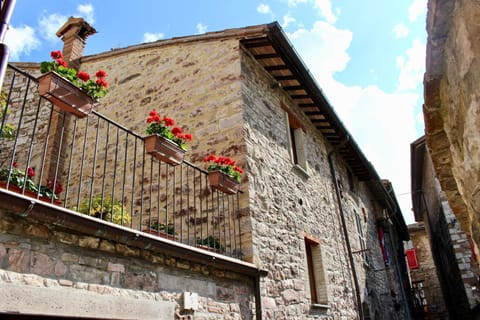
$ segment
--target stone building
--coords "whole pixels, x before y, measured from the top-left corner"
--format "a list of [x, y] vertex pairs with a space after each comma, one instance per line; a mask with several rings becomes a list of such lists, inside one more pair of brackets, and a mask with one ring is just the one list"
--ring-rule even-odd
[[[83, 71], [107, 70], [110, 85], [108, 94], [88, 117], [80, 119], [62, 112], [37, 94], [34, 76], [39, 76], [37, 63], [21, 63], [11, 66], [5, 82], [10, 112], [3, 122], [16, 124], [16, 139], [2, 141], [2, 163], [21, 162], [24, 169], [35, 165], [37, 184], [49, 176], [63, 182], [64, 191], [57, 206], [0, 188], [0, 267], [0, 288], [6, 295], [0, 302], [0, 312], [71, 317], [80, 314], [92, 317], [158, 319], [190, 319], [317, 319], [322, 318], [369, 319], [411, 319], [411, 299], [402, 241], [408, 240], [408, 232], [390, 183], [380, 179], [330, 105], [277, 23], [227, 30], [148, 43], [88, 56], [81, 56], [85, 40], [96, 31], [81, 19], [71, 18], [57, 33], [64, 42], [64, 52], [71, 65]], [[183, 163], [174, 167], [160, 162], [145, 154], [143, 143], [146, 117], [152, 108], [172, 118], [194, 137]], [[228, 195], [209, 187], [202, 166], [204, 157], [212, 153], [231, 157], [246, 170], [238, 194]], [[117, 224], [77, 213], [86, 199], [96, 194], [107, 194], [123, 216]], [[149, 235], [143, 227], [156, 218], [175, 228], [171, 239]], [[215, 238], [216, 245], [208, 250], [197, 245], [205, 236]]]
[[479, 77], [480, 63], [478, 57], [480, 53], [480, 45], [478, 41], [480, 30], [477, 22], [480, 17], [480, 7], [477, 2], [464, 0], [454, 1], [428, 0], [427, 28], [428, 38], [427, 42], [426, 71], [424, 79], [424, 112], [426, 141], [438, 179], [457, 220], [468, 235], [472, 237], [477, 246], [480, 244], [480, 156], [480, 137], [478, 133], [480, 129]]
[[420, 319], [424, 318], [431, 319], [448, 319], [448, 313], [436, 269], [430, 245], [430, 241], [423, 222], [418, 222], [413, 224], [409, 224], [408, 228], [411, 239], [409, 243], [411, 249], [415, 253], [416, 263], [410, 266], [410, 272], [414, 302], [414, 310], [415, 318]]
[[[436, 271], [446, 306], [450, 319], [468, 319], [472, 317], [478, 307], [479, 301], [478, 282], [479, 270], [471, 242], [456, 219], [442, 190], [438, 181], [428, 148], [427, 149], [424, 136], [411, 144], [412, 199], [415, 220], [424, 224]], [[415, 247], [422, 246], [420, 251], [425, 259], [424, 265], [420, 262], [421, 270], [412, 272], [412, 282], [424, 281], [424, 287], [431, 286], [427, 289], [435, 290], [435, 279], [429, 279], [424, 268], [428, 268], [431, 272], [433, 267], [428, 260], [428, 255], [424, 253], [426, 244], [424, 239], [420, 239], [412, 233], [412, 237]], [[440, 293], [432, 293], [431, 302], [440, 301]], [[436, 314], [439, 319], [447, 319], [445, 315]], [[428, 314], [433, 310], [429, 309]], [[438, 312], [442, 313], [439, 308]]]

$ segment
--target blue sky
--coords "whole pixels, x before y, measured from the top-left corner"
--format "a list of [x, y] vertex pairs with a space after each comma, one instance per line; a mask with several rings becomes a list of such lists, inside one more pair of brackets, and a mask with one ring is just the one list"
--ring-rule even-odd
[[37, 62], [49, 59], [50, 51], [62, 48], [62, 43], [54, 34], [69, 16], [83, 17], [99, 32], [88, 39], [85, 51], [86, 55], [156, 40], [278, 21], [335, 110], [362, 150], [375, 167], [381, 178], [388, 179], [392, 182], [407, 223], [412, 223], [410, 188], [410, 143], [425, 133], [421, 109], [423, 102], [423, 89], [422, 82], [425, 65], [426, 25], [426, 0], [400, 0], [396, 1], [374, 0], [276, 0], [264, 1], [254, 0], [232, 1], [209, 0], [197, 1], [179, 0], [175, 1], [139, 0], [135, 2], [122, 0], [85, 1], [17, 0], [6, 39], [11, 52], [10, 61]]

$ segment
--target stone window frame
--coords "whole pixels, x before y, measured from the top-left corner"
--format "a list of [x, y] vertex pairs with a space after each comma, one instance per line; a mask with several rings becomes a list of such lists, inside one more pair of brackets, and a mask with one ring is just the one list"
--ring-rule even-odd
[[284, 111], [285, 117], [285, 122], [287, 130], [289, 149], [290, 156], [295, 168], [307, 177], [308, 177], [307, 168], [307, 161], [305, 139], [305, 134], [306, 130], [298, 118], [285, 104], [281, 103], [281, 107]]
[[303, 236], [304, 240], [306, 257], [307, 262], [308, 280], [310, 290], [311, 303], [312, 307], [319, 308], [329, 308], [329, 299], [327, 287], [328, 287], [328, 279], [326, 275], [326, 269], [324, 263], [323, 251], [321, 249], [321, 240], [309, 234], [304, 232]]

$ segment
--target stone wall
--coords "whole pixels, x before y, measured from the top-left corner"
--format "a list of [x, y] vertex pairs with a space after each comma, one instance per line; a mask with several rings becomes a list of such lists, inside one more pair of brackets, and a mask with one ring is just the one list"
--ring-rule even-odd
[[[174, 319], [173, 311], [183, 312], [183, 292], [191, 292], [198, 293], [198, 308], [194, 313], [195, 319], [250, 319], [254, 317], [253, 283], [252, 279], [230, 271], [216, 269], [210, 266], [150, 251], [146, 249], [120, 243], [104, 237], [87, 235], [76, 231], [22, 217], [7, 210], [0, 209], [0, 290], [2, 294], [0, 305], [1, 312], [32, 313], [39, 315], [75, 316], [79, 314], [103, 318], [107, 313], [110, 319]], [[24, 299], [14, 294], [28, 295], [30, 299]], [[82, 302], [89, 306], [87, 310]]]
[[430, 151], [437, 175], [451, 207], [466, 232], [472, 235], [478, 246], [480, 242], [480, 139], [479, 133], [480, 126], [479, 81], [480, 61], [476, 58], [480, 51], [478, 39], [480, 28], [477, 22], [480, 18], [480, 5], [476, 2], [467, 0], [451, 1], [429, 0], [428, 8], [427, 30], [428, 34], [426, 71], [424, 83], [425, 89], [425, 100], [424, 113], [426, 129], [426, 140]]
[[467, 236], [462, 227], [457, 221], [452, 211], [449, 206], [445, 196], [441, 189], [440, 184], [436, 177], [433, 165], [428, 152], [426, 151], [424, 164], [423, 183], [421, 188], [424, 198], [425, 211], [423, 213], [423, 220], [430, 240], [430, 244], [438, 275], [443, 293], [449, 297], [445, 301], [450, 317], [455, 318], [468, 318], [472, 309], [478, 305], [477, 293], [471, 289], [477, 286], [478, 267], [473, 258], [469, 242]]

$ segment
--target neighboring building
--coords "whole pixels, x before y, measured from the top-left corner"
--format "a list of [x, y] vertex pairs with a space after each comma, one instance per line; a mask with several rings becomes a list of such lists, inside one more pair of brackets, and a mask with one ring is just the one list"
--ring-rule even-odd
[[480, 48], [478, 39], [480, 35], [478, 24], [480, 17], [480, 8], [475, 1], [460, 0], [455, 1], [428, 0], [427, 26], [428, 38], [427, 42], [426, 71], [424, 79], [424, 112], [426, 141], [439, 182], [458, 221], [466, 233], [471, 236], [478, 247], [480, 243], [480, 100], [480, 91], [478, 75], [480, 74]]
[[[467, 319], [471, 318], [479, 304], [479, 296], [477, 292], [479, 271], [469, 239], [457, 221], [439, 184], [425, 141], [425, 137], [421, 137], [411, 144], [412, 197], [415, 220], [424, 223], [429, 240], [433, 258], [443, 294], [450, 319]], [[422, 281], [418, 277], [411, 281]]]
[[[408, 228], [411, 239], [407, 253], [407, 257], [410, 263], [410, 272], [414, 303], [414, 309], [415, 319], [448, 319], [448, 314], [439, 279], [438, 280], [437, 272], [430, 245], [430, 241], [423, 222], [418, 222], [413, 224], [409, 224]], [[411, 258], [409, 255], [411, 252]]]
[[[81, 19], [72, 18], [58, 31], [65, 44], [64, 51], [71, 63], [86, 71], [107, 70], [110, 87], [108, 94], [87, 118], [79, 119], [64, 114], [37, 96], [35, 83], [29, 74], [38, 75], [38, 63], [15, 64], [23, 71], [9, 72], [4, 83], [8, 85], [10, 113], [5, 122], [16, 124], [17, 136], [13, 141], [3, 141], [1, 156], [5, 163], [21, 162], [24, 167], [35, 165], [39, 183], [47, 177], [54, 177], [64, 184], [60, 208], [0, 188], [0, 290], [6, 293], [0, 301], [0, 312], [71, 317], [80, 314], [94, 318], [107, 313], [109, 318], [172, 319], [175, 311], [180, 319], [287, 319], [341, 318], [350, 319], [411, 319], [412, 302], [402, 243], [410, 238], [390, 182], [381, 180], [335, 113], [277, 23], [242, 28], [147, 43], [85, 57], [81, 56], [86, 37], [96, 31]], [[145, 154], [142, 140], [147, 115], [151, 108], [171, 117], [194, 137], [184, 163], [176, 167], [165, 165]], [[239, 194], [228, 196], [207, 186], [206, 173], [199, 168], [204, 157], [212, 153], [233, 157], [246, 172]], [[94, 194], [110, 195], [131, 219], [121, 226], [73, 212]], [[152, 218], [173, 224], [176, 234], [172, 241], [140, 232]], [[217, 238], [216, 252], [196, 248], [196, 239], [206, 237]]]

